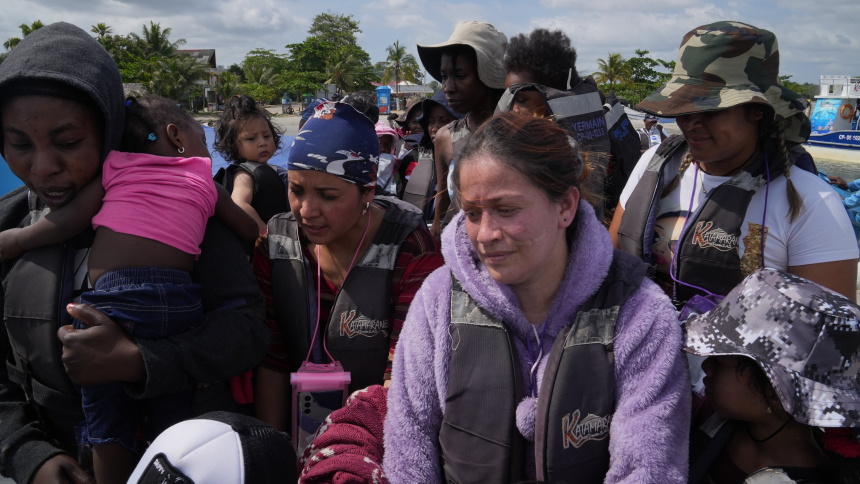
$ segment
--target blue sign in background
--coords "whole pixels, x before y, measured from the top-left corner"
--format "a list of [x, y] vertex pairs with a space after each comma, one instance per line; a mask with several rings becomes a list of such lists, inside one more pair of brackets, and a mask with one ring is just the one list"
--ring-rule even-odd
[[834, 122], [837, 114], [838, 109], [842, 102], [842, 99], [819, 99], [817, 103], [811, 119], [811, 124], [812, 134], [824, 134], [832, 131]]
[[[12, 173], [4, 159], [0, 156], [0, 194], [4, 194], [24, 184]], [[214, 147], [215, 129], [210, 127], [204, 127], [207, 141], [212, 158], [212, 165], [213, 175], [221, 168], [230, 165], [220, 154], [215, 151]], [[294, 137], [282, 135], [280, 150], [269, 161], [270, 164], [286, 167], [287, 158], [294, 139]]]

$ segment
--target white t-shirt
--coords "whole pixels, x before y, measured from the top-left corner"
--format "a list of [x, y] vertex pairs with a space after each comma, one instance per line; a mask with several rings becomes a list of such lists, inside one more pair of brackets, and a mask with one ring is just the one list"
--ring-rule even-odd
[[[797, 266], [858, 258], [860, 253], [851, 223], [839, 197], [826, 182], [815, 175], [793, 166], [790, 171], [792, 181], [803, 201], [803, 209], [794, 222], [790, 220], [785, 177], [781, 176], [770, 182], [765, 225], [767, 234], [764, 257], [765, 267], [785, 270], [790, 266]], [[657, 258], [658, 274], [668, 278], [670, 264], [677, 241], [687, 216], [692, 194], [694, 212], [705, 197], [703, 190], [709, 191], [732, 178], [709, 175], [691, 165], [681, 176], [680, 182], [674, 190], [659, 202], [657, 218], [655, 226], [653, 252]], [[761, 226], [766, 191], [763, 186], [753, 196], [747, 210], [738, 244], [742, 272], [745, 277], [760, 267]], [[642, 155], [620, 196], [620, 205], [624, 207], [658, 147], [653, 147]], [[679, 168], [680, 160], [666, 164], [663, 178], [670, 182]], [[749, 244], [753, 250], [746, 250]]]

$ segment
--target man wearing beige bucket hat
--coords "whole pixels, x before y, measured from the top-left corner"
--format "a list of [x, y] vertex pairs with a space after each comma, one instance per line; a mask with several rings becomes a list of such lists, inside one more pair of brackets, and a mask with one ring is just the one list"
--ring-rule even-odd
[[444, 226], [459, 209], [450, 184], [449, 175], [459, 153], [465, 145], [470, 134], [491, 117], [505, 87], [504, 53], [507, 47], [507, 37], [488, 22], [464, 21], [457, 24], [447, 42], [431, 45], [418, 45], [419, 56], [427, 72], [441, 83], [449, 105], [455, 112], [465, 116], [438, 131], [434, 143], [438, 194], [432, 232], [438, 239]]
[[638, 108], [661, 117], [675, 118], [683, 136], [673, 136], [647, 151], [640, 159], [621, 196], [610, 230], [615, 246], [654, 265], [657, 281], [679, 306], [698, 295], [717, 300], [759, 267], [772, 267], [804, 277], [854, 299], [858, 250], [852, 227], [838, 196], [815, 173], [811, 158], [800, 145], [810, 136], [809, 120], [803, 112], [808, 102], [779, 83], [779, 43], [772, 32], [738, 21], [722, 21], [694, 28], [683, 37], [673, 78], [639, 104]]

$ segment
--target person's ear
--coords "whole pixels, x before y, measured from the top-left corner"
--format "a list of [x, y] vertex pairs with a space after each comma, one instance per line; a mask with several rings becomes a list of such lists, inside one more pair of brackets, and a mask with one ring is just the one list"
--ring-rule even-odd
[[573, 223], [580, 200], [580, 191], [575, 187], [570, 187], [558, 204], [559, 212], [559, 228], [565, 229]]
[[183, 136], [178, 126], [170, 122], [165, 129], [166, 138], [168, 142], [176, 151], [180, 153], [184, 152]]

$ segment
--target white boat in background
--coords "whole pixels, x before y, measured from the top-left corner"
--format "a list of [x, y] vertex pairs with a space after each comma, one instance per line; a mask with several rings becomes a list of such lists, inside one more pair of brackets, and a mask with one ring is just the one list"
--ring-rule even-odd
[[828, 148], [832, 150], [846, 150], [860, 152], [860, 130], [858, 130], [858, 119], [860, 119], [860, 78], [845, 76], [822, 75], [820, 79], [820, 90], [819, 95], [815, 96], [816, 101], [810, 118], [812, 131], [808, 142], [809, 146]]

